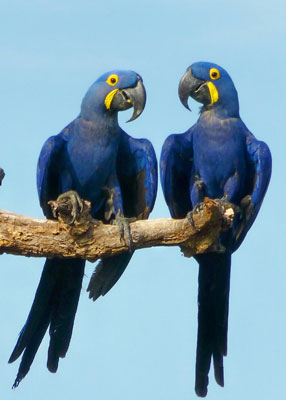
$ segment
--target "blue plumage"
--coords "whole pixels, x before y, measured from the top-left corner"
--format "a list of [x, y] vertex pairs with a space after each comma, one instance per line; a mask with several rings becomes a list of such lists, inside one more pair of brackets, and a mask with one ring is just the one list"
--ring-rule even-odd
[[199, 306], [198, 319], [198, 336], [196, 366], [196, 382], [195, 389], [198, 396], [206, 397], [211, 357], [213, 360], [216, 380], [222, 387], [224, 383], [223, 370], [223, 357], [227, 352], [227, 331], [229, 287], [231, 255], [240, 245], [255, 219], [262, 203], [271, 175], [271, 154], [266, 144], [256, 139], [240, 118], [237, 92], [228, 73], [218, 65], [204, 62], [199, 62], [190, 66], [182, 78], [179, 87], [179, 96], [184, 106], [188, 108], [188, 97], [192, 97], [203, 104], [199, 120], [186, 133], [169, 136], [163, 145], [160, 164], [161, 180], [165, 198], [173, 218], [182, 218], [206, 197], [231, 202], [241, 210], [234, 219], [233, 228], [220, 236], [226, 252], [202, 254], [195, 257], [200, 266], [198, 302]]
[[[80, 197], [91, 202], [91, 212], [93, 217], [107, 223], [111, 222], [118, 215], [127, 217], [148, 218], [155, 201], [157, 189], [157, 163], [155, 153], [151, 143], [146, 139], [134, 139], [120, 128], [117, 118], [118, 111], [123, 111], [133, 106], [134, 110], [131, 120], [137, 118], [144, 109], [146, 97], [141, 77], [133, 71], [118, 71], [114, 70], [101, 76], [89, 89], [82, 102], [80, 115], [57, 135], [48, 139], [44, 145], [40, 154], [37, 172], [37, 184], [40, 203], [47, 218], [54, 218], [47, 202], [57, 198], [60, 194], [72, 190], [76, 191]], [[47, 328], [50, 327], [50, 341], [47, 366], [52, 373], [57, 371], [59, 357], [64, 357], [68, 349], [81, 288], [85, 264], [85, 260], [73, 260], [47, 259], [30, 313], [9, 361], [14, 362], [24, 352], [14, 386], [15, 388], [27, 373]], [[92, 278], [88, 289], [94, 301], [98, 296], [103, 295], [116, 283], [133, 255], [128, 252], [114, 257], [109, 257], [101, 260]]]

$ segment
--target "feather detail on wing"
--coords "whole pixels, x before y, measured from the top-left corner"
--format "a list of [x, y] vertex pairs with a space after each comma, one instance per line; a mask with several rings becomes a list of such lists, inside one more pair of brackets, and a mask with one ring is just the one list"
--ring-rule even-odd
[[156, 199], [158, 178], [157, 171], [157, 159], [151, 142], [146, 139], [136, 139], [122, 132], [122, 138], [120, 142], [117, 160], [117, 171], [123, 200], [124, 214], [125, 217], [135, 217], [138, 219], [146, 219], [152, 210]]
[[246, 144], [247, 155], [249, 164], [249, 168], [253, 170], [253, 174], [250, 174], [251, 180], [249, 183], [250, 193], [242, 199], [241, 205], [242, 213], [242, 217], [235, 230], [235, 240], [232, 251], [236, 251], [242, 242], [253, 223], [258, 213], [268, 187], [271, 175], [272, 163], [271, 154], [267, 145], [263, 142], [256, 139], [253, 135], [249, 134], [247, 137]]
[[186, 215], [192, 208], [189, 191], [190, 179], [193, 160], [192, 137], [188, 132], [184, 135], [180, 134], [176, 135], [176, 134], [171, 135], [166, 139], [162, 149], [160, 162], [161, 180], [163, 190], [166, 202], [173, 218], [184, 218]]
[[62, 136], [58, 135], [49, 138], [44, 144], [39, 157], [37, 169], [37, 186], [40, 203], [46, 217], [48, 218], [52, 218], [51, 210], [48, 204], [47, 205], [48, 200], [55, 200], [61, 192], [60, 189], [60, 179], [59, 172], [60, 170], [59, 165], [65, 142]]
[[[124, 217], [136, 217], [136, 219], [147, 219], [154, 206], [157, 192], [157, 159], [152, 144], [146, 139], [134, 139], [122, 131], [122, 135], [119, 147], [117, 159], [117, 176], [119, 181], [123, 203]], [[97, 266], [92, 276], [88, 287], [89, 297], [95, 301], [99, 296], [103, 296], [114, 286], [125, 270], [134, 252], [125, 252], [117, 256], [103, 258]]]

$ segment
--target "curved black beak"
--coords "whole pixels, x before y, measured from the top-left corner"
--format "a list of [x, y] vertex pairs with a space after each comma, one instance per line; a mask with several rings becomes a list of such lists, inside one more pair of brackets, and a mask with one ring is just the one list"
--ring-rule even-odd
[[188, 105], [188, 99], [190, 96], [199, 102], [205, 104], [203, 105], [209, 104], [210, 100], [210, 94], [206, 82], [195, 77], [192, 73], [191, 67], [190, 69], [189, 67], [181, 79], [179, 85], [178, 92], [180, 100], [187, 109], [191, 111]]
[[146, 92], [141, 78], [140, 76], [138, 80], [136, 86], [132, 88], [124, 89], [123, 92], [125, 95], [129, 96], [132, 105], [134, 109], [133, 113], [131, 117], [127, 122], [133, 121], [134, 120], [140, 116], [143, 111], [145, 107], [146, 101]]
[[136, 86], [124, 89], [119, 90], [114, 96], [112, 101], [111, 108], [117, 111], [121, 111], [126, 110], [132, 107], [135, 108], [131, 117], [127, 122], [133, 121], [140, 116], [144, 109], [146, 102], [146, 92], [143, 83], [142, 79], [139, 75], [137, 81]]

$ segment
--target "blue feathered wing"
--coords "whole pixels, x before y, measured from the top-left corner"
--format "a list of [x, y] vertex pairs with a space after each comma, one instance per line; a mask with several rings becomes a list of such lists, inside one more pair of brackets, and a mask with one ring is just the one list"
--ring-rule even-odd
[[[137, 219], [147, 219], [153, 208], [156, 199], [158, 179], [157, 174], [157, 159], [152, 144], [146, 139], [135, 139], [123, 132], [122, 132], [117, 159], [117, 174], [120, 186], [123, 202], [124, 216], [130, 218], [134, 217]], [[89, 297], [95, 301], [99, 296], [103, 296], [111, 289], [121, 276], [126, 268], [134, 252], [125, 252], [117, 256], [107, 257], [101, 260], [92, 276], [88, 287]]]

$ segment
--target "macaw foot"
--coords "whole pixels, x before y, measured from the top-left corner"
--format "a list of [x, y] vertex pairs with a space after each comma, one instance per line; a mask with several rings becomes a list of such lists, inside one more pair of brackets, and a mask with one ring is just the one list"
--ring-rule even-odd
[[247, 221], [250, 217], [253, 211], [253, 205], [251, 195], [246, 195], [248, 196], [243, 197], [240, 203], [240, 206], [241, 218], [246, 218]]
[[215, 198], [214, 200], [224, 209], [231, 207], [236, 212], [240, 212], [240, 211], [239, 207], [235, 205], [236, 204], [230, 202], [228, 198], [228, 196], [227, 194], [220, 198]]
[[129, 251], [132, 252], [132, 247], [133, 243], [130, 228], [130, 223], [136, 221], [136, 217], [129, 218], [125, 217], [122, 215], [117, 214], [115, 218], [112, 222], [112, 224], [114, 224], [118, 226], [120, 237], [121, 239], [126, 241]]
[[193, 218], [194, 214], [196, 214], [203, 210], [204, 206], [204, 205], [203, 201], [202, 203], [198, 203], [191, 211], [187, 213], [186, 217], [189, 223], [193, 230], [194, 229], [195, 229], [194, 219]]
[[229, 204], [228, 197], [228, 195], [226, 194], [221, 198], [217, 198], [213, 199], [218, 203], [219, 203], [219, 205], [223, 207], [227, 204]]
[[235, 240], [238, 242], [241, 235], [245, 228], [246, 223], [247, 223], [253, 214], [254, 208], [252, 201], [251, 195], [246, 195], [245, 198], [244, 196], [240, 202], [239, 212], [238, 210], [239, 218], [240, 220], [236, 229], [235, 236]]
[[70, 225], [74, 224], [75, 220], [79, 218], [80, 214], [84, 211], [84, 201], [80, 197], [76, 191], [70, 190], [58, 196], [57, 200], [49, 202], [52, 209], [53, 216], [57, 219], [60, 215], [64, 222]]
[[[242, 208], [244, 207], [240, 206], [240, 207], [235, 204], [230, 202], [228, 199], [228, 195], [224, 195], [222, 198], [218, 198], [214, 199], [219, 205], [221, 209], [221, 212], [224, 213], [229, 209], [231, 208], [233, 211], [235, 215], [233, 217], [236, 215], [241, 215], [242, 213]], [[228, 220], [227, 219], [223, 222], [226, 222], [225, 228], [229, 228], [232, 226], [232, 222], [233, 218]], [[248, 197], [247, 195], [245, 198]]]

